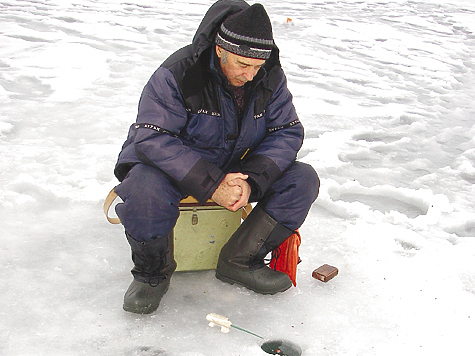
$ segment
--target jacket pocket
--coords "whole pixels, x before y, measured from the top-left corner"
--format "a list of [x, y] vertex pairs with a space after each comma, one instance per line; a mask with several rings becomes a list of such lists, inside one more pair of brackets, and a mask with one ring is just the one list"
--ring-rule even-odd
[[188, 121], [185, 129], [183, 133], [184, 138], [196, 147], [199, 148], [222, 148], [224, 144], [224, 126], [222, 117], [204, 114], [192, 114]]

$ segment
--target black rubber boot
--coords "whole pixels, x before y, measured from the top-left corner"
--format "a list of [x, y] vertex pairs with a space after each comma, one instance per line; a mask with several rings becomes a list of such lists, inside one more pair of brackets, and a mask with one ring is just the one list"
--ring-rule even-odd
[[219, 257], [216, 272], [216, 277], [221, 280], [232, 284], [237, 283], [246, 287], [258, 293], [265, 294], [273, 294], [284, 291], [290, 288], [292, 283], [287, 274], [273, 270], [265, 265], [264, 259], [268, 253], [276, 248], [294, 232], [280, 224], [271, 217], [261, 208], [257, 205], [223, 247]]
[[173, 256], [173, 229], [168, 235], [149, 242], [139, 242], [126, 233], [127, 238], [132, 250], [132, 259], [135, 265], [131, 272], [135, 278], [125, 293], [124, 300], [123, 309], [129, 312], [141, 314], [148, 314], [154, 312], [158, 307], [162, 298], [167, 291], [170, 283], [170, 279], [176, 267], [176, 263]]

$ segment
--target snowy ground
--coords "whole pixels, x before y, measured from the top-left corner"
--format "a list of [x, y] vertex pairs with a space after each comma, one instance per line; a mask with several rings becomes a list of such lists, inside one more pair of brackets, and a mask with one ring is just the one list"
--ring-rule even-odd
[[[263, 0], [273, 23], [275, 36], [298, 113], [306, 128], [306, 140], [298, 158], [313, 165], [322, 179], [321, 193], [301, 230], [303, 239], [297, 287], [277, 296], [263, 296], [217, 281], [212, 272], [176, 274], [159, 310], [151, 316], [129, 315], [122, 310], [122, 296], [130, 281], [130, 252], [121, 227], [108, 224], [101, 210], [104, 196], [117, 183], [111, 172], [130, 123], [134, 122], [140, 91], [153, 71], [174, 50], [190, 42], [196, 28], [212, 1], [80, 0], [3, 0], [0, 4], [0, 320], [0, 356], [43, 355], [166, 355], [181, 356], [264, 355], [256, 338], [233, 329], [228, 335], [207, 327], [205, 317], [210, 311], [225, 314], [237, 325], [264, 336], [288, 338], [301, 346], [305, 355], [472, 355], [475, 329], [475, 65], [475, 6], [471, 0], [284, 1]], [[340, 275], [325, 285], [311, 277], [312, 270], [325, 262], [339, 267]]]

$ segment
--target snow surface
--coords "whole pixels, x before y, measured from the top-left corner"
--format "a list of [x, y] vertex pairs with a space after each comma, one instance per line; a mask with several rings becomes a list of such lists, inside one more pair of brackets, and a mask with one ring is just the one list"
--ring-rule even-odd
[[[104, 197], [117, 183], [111, 171], [130, 124], [134, 121], [140, 92], [151, 74], [171, 52], [189, 43], [202, 17], [213, 1], [79, 0], [2, 0], [0, 7], [0, 284], [0, 355], [172, 355], [176, 356], [263, 355], [257, 338], [233, 329], [228, 335], [208, 327], [204, 316], [211, 312], [225, 314], [234, 324], [270, 338], [287, 338], [300, 345], [306, 355], [472, 355], [475, 329], [475, 60], [475, 6], [472, 0], [340, 0], [262, 0], [271, 18], [297, 111], [306, 129], [306, 139], [298, 159], [314, 166], [322, 180], [321, 192], [301, 230], [303, 239], [297, 287], [276, 296], [263, 296], [216, 280], [212, 271], [174, 274], [170, 289], [157, 312], [146, 317], [123, 312], [122, 297], [131, 279], [130, 251], [121, 227], [108, 224], [101, 211]], [[326, 284], [311, 278], [312, 271], [325, 262], [339, 268], [339, 275]]]

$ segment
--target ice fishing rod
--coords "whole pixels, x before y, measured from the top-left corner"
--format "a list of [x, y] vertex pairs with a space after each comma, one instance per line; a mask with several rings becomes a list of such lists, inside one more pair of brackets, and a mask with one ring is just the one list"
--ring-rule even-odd
[[[261, 345], [261, 349], [266, 352], [270, 354], [285, 356], [300, 356], [302, 352], [301, 348], [297, 345], [287, 340], [277, 339], [279, 340], [270, 340], [266, 341]], [[233, 325], [230, 320], [226, 317], [215, 313], [209, 313], [206, 317], [210, 327], [219, 326], [221, 327], [221, 332], [225, 333], [229, 333], [230, 328], [234, 328], [259, 338], [265, 341], [265, 338], [261, 336], [243, 328]]]
[[211, 313], [206, 316], [206, 318], [209, 322], [209, 326], [212, 327], [216, 326], [216, 325], [221, 327], [221, 332], [225, 333], [229, 332], [231, 327], [247, 333], [257, 337], [261, 339], [265, 339], [263, 337], [243, 328], [233, 325], [230, 320], [226, 317], [215, 313]]

